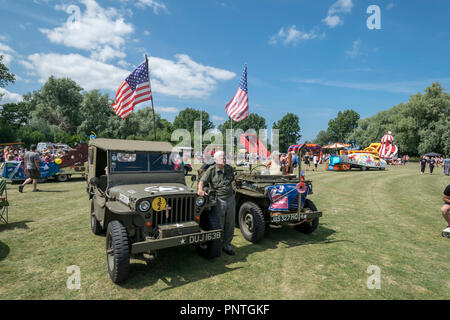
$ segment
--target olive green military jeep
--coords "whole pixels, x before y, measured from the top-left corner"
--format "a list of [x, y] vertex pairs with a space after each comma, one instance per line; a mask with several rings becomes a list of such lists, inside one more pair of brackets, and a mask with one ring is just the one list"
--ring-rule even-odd
[[265, 173], [265, 170], [257, 170], [259, 166], [250, 169], [250, 171], [237, 172], [233, 186], [235, 192], [236, 206], [236, 224], [240, 229], [242, 234], [245, 239], [256, 244], [264, 238], [265, 231], [269, 228], [279, 228], [283, 226], [293, 226], [298, 231], [307, 234], [311, 233], [319, 226], [319, 219], [322, 215], [322, 212], [318, 211], [314, 204], [307, 196], [313, 194], [312, 183], [294, 175], [270, 175]]
[[91, 230], [96, 235], [106, 232], [106, 252], [108, 272], [113, 282], [118, 283], [128, 278], [130, 258], [142, 258], [148, 262], [155, 258], [157, 250], [176, 246], [195, 245], [199, 253], [206, 258], [220, 257], [223, 231], [220, 227], [220, 221], [210, 210], [215, 204], [215, 194], [210, 192], [208, 197], [199, 197], [194, 190], [186, 185], [182, 159], [177, 152], [172, 153], [172, 146], [166, 142], [102, 139], [91, 140], [89, 147], [87, 189], [91, 205]]
[[[307, 199], [308, 195], [313, 194], [312, 181], [306, 180], [301, 169], [301, 161], [298, 165], [298, 175], [292, 174], [282, 175], [281, 172], [276, 175], [271, 175], [264, 165], [259, 165], [254, 167], [250, 167], [250, 171], [243, 171], [237, 172], [233, 186], [236, 196], [236, 223], [239, 227], [245, 239], [251, 242], [256, 243], [262, 240], [266, 229], [270, 227], [275, 228], [279, 228], [284, 225], [293, 226], [298, 231], [307, 234], [311, 233], [319, 226], [319, 219], [322, 215], [322, 211], [318, 211], [314, 203], [309, 199]], [[305, 144], [296, 147], [296, 149], [301, 159], [306, 146]], [[293, 172], [293, 168], [290, 156], [286, 170], [288, 173]]]

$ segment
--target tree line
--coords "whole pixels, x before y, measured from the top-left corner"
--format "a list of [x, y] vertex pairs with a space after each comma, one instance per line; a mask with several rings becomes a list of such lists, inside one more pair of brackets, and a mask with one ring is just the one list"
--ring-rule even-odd
[[[159, 113], [155, 112], [155, 121], [153, 121], [153, 110], [149, 107], [140, 108], [132, 113], [124, 120], [115, 114], [112, 107], [113, 101], [107, 94], [103, 94], [98, 90], [85, 91], [74, 81], [68, 78], [56, 78], [51, 76], [40, 89], [23, 95], [23, 101], [16, 103], [6, 103], [0, 106], [0, 142], [23, 142], [27, 146], [43, 141], [59, 142], [72, 145], [76, 142], [87, 142], [92, 131], [98, 137], [122, 139], [147, 140], [155, 140], [154, 131], [154, 122], [156, 126], [156, 141], [170, 141], [172, 132], [177, 129], [186, 129], [191, 133], [193, 142], [194, 122], [202, 120], [202, 129], [204, 134], [208, 129], [215, 129], [208, 112], [202, 112], [193, 108], [186, 108], [178, 113], [173, 122], [162, 117]], [[273, 128], [280, 129], [280, 150], [286, 150], [290, 144], [297, 143], [301, 136], [298, 116], [288, 113], [280, 120], [273, 124]], [[233, 128], [240, 128], [245, 131], [251, 128], [256, 130], [267, 129], [266, 119], [252, 112], [247, 118], [242, 121], [233, 123]], [[2, 62], [2, 57], [0, 54], [0, 88], [15, 81], [15, 77]], [[215, 128], [222, 132], [225, 138], [225, 130], [230, 128], [229, 120]]]
[[428, 152], [435, 152], [443, 154], [450, 154], [450, 94], [444, 89], [440, 83], [434, 83], [422, 92], [411, 96], [408, 102], [399, 104], [387, 110], [379, 112], [375, 115], [361, 120], [359, 114], [353, 110], [347, 110], [338, 113], [337, 117], [329, 121], [327, 130], [320, 131], [314, 142], [323, 145], [336, 142], [350, 143], [363, 149], [374, 142], [380, 142], [382, 136], [391, 131], [395, 139], [394, 143], [399, 147], [399, 153], [414, 156], [422, 155]]

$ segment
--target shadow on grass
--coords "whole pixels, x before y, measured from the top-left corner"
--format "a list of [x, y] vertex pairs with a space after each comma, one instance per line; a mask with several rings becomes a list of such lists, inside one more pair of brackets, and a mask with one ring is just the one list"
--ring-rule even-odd
[[5, 224], [1, 224], [0, 227], [0, 231], [18, 229], [16, 228], [23, 229], [29, 229], [29, 226], [28, 228], [27, 223], [31, 222], [35, 222], [31, 220], [25, 220], [27, 221], [22, 221], [11, 223]]
[[295, 230], [293, 227], [285, 227], [278, 229], [271, 229], [267, 230], [265, 234], [265, 238], [262, 243], [266, 241], [271, 241], [277, 243], [283, 243], [289, 247], [293, 247], [310, 244], [327, 244], [347, 241], [352, 242], [349, 240], [336, 240], [328, 238], [337, 231], [326, 227], [326, 224], [320, 224], [317, 228], [313, 233], [309, 234], [304, 234]]
[[[299, 232], [290, 227], [286, 227], [267, 231], [263, 240], [259, 243], [255, 244], [248, 242], [244, 246], [237, 248], [233, 246], [236, 253], [236, 256], [229, 256], [223, 253], [221, 257], [211, 260], [207, 260], [199, 256], [193, 246], [171, 248], [159, 251], [157, 259], [148, 266], [144, 263], [131, 263], [130, 268], [129, 279], [120, 286], [127, 289], [136, 289], [151, 286], [160, 280], [165, 283], [168, 287], [161, 290], [160, 292], [170, 290], [191, 283], [219, 275], [229, 273], [244, 267], [229, 267], [229, 265], [247, 261], [247, 257], [255, 253], [277, 248], [279, 243], [283, 243], [290, 247], [300, 246], [308, 244], [323, 243], [327, 244], [347, 240], [339, 240], [327, 239], [336, 232], [320, 224], [316, 231], [310, 235], [306, 235]], [[239, 229], [235, 229], [235, 233], [239, 232]], [[184, 297], [186, 300], [190, 297]]]
[[9, 246], [4, 243], [1, 240], [0, 242], [0, 261], [1, 261], [9, 255], [10, 250]]

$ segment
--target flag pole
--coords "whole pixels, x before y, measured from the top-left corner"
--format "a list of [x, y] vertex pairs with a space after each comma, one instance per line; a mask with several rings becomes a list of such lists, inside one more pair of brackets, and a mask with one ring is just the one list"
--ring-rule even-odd
[[152, 105], [153, 116], [154, 132], [154, 141], [156, 141], [157, 140], [156, 135], [156, 123], [155, 114], [153, 98], [153, 91], [151, 90], [150, 75], [150, 69], [149, 67], [147, 54], [145, 54], [145, 59], [148, 70], [148, 76], [149, 84], [151, 92], [152, 97], [151, 101]]
[[230, 116], [229, 119], [230, 117], [231, 129], [231, 152], [233, 159], [233, 163], [234, 161], [234, 151], [233, 147], [234, 143], [233, 126], [233, 121]]

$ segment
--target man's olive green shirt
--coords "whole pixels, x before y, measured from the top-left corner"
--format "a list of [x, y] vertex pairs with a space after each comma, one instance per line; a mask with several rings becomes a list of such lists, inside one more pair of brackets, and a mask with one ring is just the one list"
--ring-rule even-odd
[[206, 171], [202, 176], [200, 181], [202, 181], [205, 187], [209, 185], [212, 189], [216, 191], [219, 198], [225, 198], [229, 197], [233, 195], [232, 183], [234, 178], [233, 168], [229, 165], [226, 164], [224, 168], [220, 169], [217, 164], [210, 167]]

